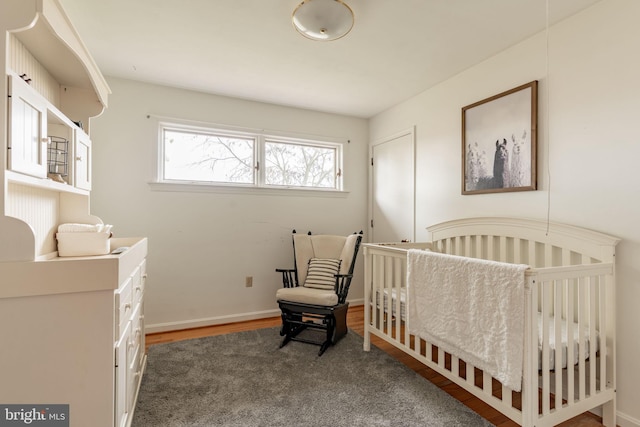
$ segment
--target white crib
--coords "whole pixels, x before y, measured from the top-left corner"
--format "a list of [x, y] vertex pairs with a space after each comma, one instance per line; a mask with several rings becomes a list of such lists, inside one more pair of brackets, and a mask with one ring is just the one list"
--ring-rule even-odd
[[[431, 243], [364, 244], [365, 268], [365, 330], [364, 350], [370, 350], [371, 335], [377, 336], [412, 356], [493, 407], [520, 425], [528, 427], [554, 426], [577, 415], [600, 407], [604, 426], [615, 427], [616, 412], [615, 325], [615, 247], [619, 239], [586, 229], [543, 221], [496, 217], [455, 220], [429, 227]], [[474, 366], [410, 333], [405, 326], [407, 254], [409, 249], [428, 249], [447, 254], [504, 262], [530, 265], [526, 273], [524, 321], [524, 357], [522, 391], [516, 393]]]

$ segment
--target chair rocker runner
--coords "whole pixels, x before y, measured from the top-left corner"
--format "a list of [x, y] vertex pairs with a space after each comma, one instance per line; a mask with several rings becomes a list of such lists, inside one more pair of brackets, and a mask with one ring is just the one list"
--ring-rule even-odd
[[[280, 335], [284, 337], [280, 347], [285, 346], [290, 340], [320, 345], [318, 356], [322, 355], [329, 346], [334, 344], [347, 333], [346, 313], [349, 305], [346, 299], [352, 279], [357, 255], [362, 238], [362, 231], [348, 236], [298, 234], [293, 230], [294, 269], [276, 269], [277, 273], [282, 273], [283, 287], [277, 291], [276, 296], [281, 312], [282, 324]], [[308, 328], [326, 331], [324, 341], [320, 342], [299, 336], [301, 332]]]

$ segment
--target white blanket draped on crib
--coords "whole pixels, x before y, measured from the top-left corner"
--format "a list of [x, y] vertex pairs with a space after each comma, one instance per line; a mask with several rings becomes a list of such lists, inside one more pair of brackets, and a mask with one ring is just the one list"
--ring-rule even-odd
[[507, 387], [515, 391], [521, 391], [524, 338], [524, 290], [526, 265], [505, 263], [462, 257], [412, 249], [407, 252], [407, 277], [408, 305], [407, 326], [410, 333], [421, 337], [437, 347], [470, 363], [492, 375]]

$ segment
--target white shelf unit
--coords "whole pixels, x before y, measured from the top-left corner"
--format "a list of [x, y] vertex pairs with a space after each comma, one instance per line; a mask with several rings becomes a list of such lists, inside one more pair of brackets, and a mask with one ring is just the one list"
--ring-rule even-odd
[[[90, 119], [98, 115], [107, 107], [108, 85], [64, 11], [59, 0], [3, 0], [0, 7], [0, 67], [5, 71], [0, 89], [0, 180], [3, 184], [0, 196], [0, 322], [0, 340], [2, 347], [0, 354], [0, 401], [4, 404], [70, 404], [69, 426], [125, 427], [131, 424], [137, 393], [144, 368], [144, 291], [146, 280], [147, 238], [111, 238], [111, 247], [129, 246], [122, 254], [84, 257], [58, 257], [55, 233], [61, 223], [102, 223], [101, 219], [90, 213], [92, 142], [90, 138]], [[64, 167], [57, 181], [48, 177], [48, 139], [51, 135], [69, 142], [53, 154]]]

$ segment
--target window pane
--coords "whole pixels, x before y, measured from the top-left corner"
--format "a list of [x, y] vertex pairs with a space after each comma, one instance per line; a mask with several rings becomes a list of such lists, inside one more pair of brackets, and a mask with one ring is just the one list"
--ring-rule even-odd
[[255, 140], [251, 138], [200, 133], [163, 129], [164, 161], [164, 180], [179, 180], [253, 184], [254, 180], [254, 150]]
[[265, 142], [265, 184], [270, 185], [276, 185], [302, 187], [336, 188], [336, 149], [319, 146], [315, 146], [269, 141]]

